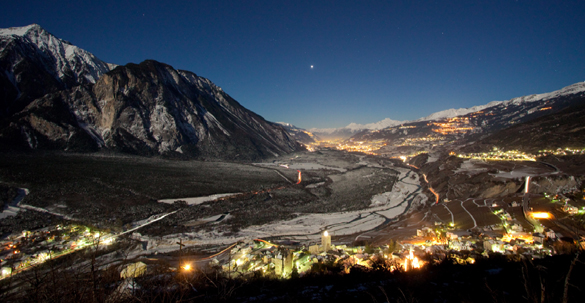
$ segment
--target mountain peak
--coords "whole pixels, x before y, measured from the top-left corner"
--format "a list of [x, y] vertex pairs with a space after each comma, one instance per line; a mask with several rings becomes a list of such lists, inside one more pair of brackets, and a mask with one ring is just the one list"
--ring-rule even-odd
[[39, 25], [35, 23], [29, 25], [20, 27], [13, 27], [2, 29], [0, 29], [0, 36], [7, 36], [11, 35], [20, 36], [25, 36], [29, 34], [30, 33], [48, 33], [46, 30]]
[[4, 99], [7, 101], [0, 105], [0, 117], [12, 114], [23, 109], [35, 99], [52, 92], [77, 86], [81, 84], [94, 83], [104, 74], [110, 71], [110, 66], [90, 53], [56, 37], [37, 24], [31, 24], [26, 26], [0, 29], [0, 37], [3, 47], [0, 57], [0, 65], [3, 69], [0, 73], [0, 83], [6, 83]]
[[407, 121], [401, 121], [395, 120], [388, 118], [386, 118], [382, 120], [377, 122], [366, 124], [364, 125], [355, 123], [351, 123], [344, 128], [346, 128], [356, 130], [364, 130], [362, 129], [376, 130], [386, 128], [392, 126], [394, 126], [403, 123]]

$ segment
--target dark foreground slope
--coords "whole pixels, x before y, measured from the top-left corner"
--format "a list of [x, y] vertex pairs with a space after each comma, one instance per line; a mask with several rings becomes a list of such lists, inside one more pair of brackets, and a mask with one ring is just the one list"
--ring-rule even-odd
[[[519, 255], [493, 255], [488, 259], [479, 259], [474, 265], [457, 265], [449, 258], [435, 265], [408, 272], [400, 271], [391, 272], [382, 260], [372, 270], [358, 265], [351, 268], [349, 274], [345, 274], [341, 268], [332, 264], [316, 264], [311, 272], [302, 277], [285, 280], [263, 276], [260, 272], [253, 276], [241, 277], [237, 273], [223, 274], [208, 268], [185, 272], [168, 271], [168, 264], [147, 262], [149, 268], [147, 276], [126, 280], [120, 279], [118, 266], [111, 265], [103, 270], [91, 271], [89, 262], [73, 271], [63, 269], [75, 262], [74, 258], [49, 262], [46, 266], [28, 274], [7, 279], [0, 282], [0, 299], [12, 302], [156, 302], [404, 302], [581, 302], [584, 294], [581, 287], [585, 281], [582, 253], [578, 259], [573, 255], [561, 255], [533, 261], [524, 259]], [[22, 291], [14, 292], [6, 291], [19, 284]]]

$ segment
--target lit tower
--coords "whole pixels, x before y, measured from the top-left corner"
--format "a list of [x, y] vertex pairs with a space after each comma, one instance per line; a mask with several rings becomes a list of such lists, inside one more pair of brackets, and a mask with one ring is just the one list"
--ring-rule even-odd
[[322, 248], [324, 252], [327, 252], [331, 247], [331, 237], [327, 231], [324, 231], [324, 232], [321, 239]]

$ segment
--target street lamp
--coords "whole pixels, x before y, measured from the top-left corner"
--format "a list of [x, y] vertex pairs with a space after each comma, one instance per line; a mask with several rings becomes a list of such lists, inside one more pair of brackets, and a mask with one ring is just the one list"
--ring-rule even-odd
[[191, 264], [187, 263], [185, 264], [181, 267], [183, 270], [188, 272], [192, 270], [192, 268]]

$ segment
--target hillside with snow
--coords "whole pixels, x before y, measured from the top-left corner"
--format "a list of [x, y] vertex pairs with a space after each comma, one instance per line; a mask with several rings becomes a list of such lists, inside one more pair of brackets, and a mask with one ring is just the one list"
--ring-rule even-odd
[[450, 118], [460, 116], [479, 111], [483, 110], [490, 107], [495, 106], [502, 103], [502, 101], [493, 101], [487, 104], [475, 106], [468, 108], [463, 108], [455, 109], [453, 108], [433, 113], [433, 114], [418, 119], [411, 122], [420, 121], [429, 121]]
[[3, 71], [0, 75], [0, 84], [3, 101], [0, 105], [0, 117], [9, 116], [23, 109], [35, 99], [47, 94], [80, 85], [95, 83], [101, 76], [109, 71], [112, 66], [98, 59], [91, 53], [55, 36], [36, 24], [22, 27], [15, 27], [0, 29], [0, 66]]
[[456, 117], [479, 111], [500, 105], [507, 106], [512, 104], [517, 105], [522, 103], [541, 102], [556, 98], [562, 96], [580, 93], [581, 92], [585, 92], [585, 82], [580, 82], [549, 93], [534, 94], [515, 98], [505, 101], [493, 101], [483, 105], [474, 106], [469, 108], [449, 109], [437, 112], [425, 117], [410, 122], [426, 121], [437, 120]]
[[[359, 141], [384, 140], [391, 142], [402, 142], [407, 139], [412, 139], [435, 136], [439, 134], [448, 140], [462, 140], [459, 142], [470, 142], [495, 133], [501, 130], [566, 110], [570, 111], [584, 104], [585, 96], [585, 82], [580, 82], [549, 93], [536, 94], [519, 97], [504, 101], [496, 101], [483, 105], [467, 108], [441, 111], [420, 119], [406, 123], [401, 126], [396, 126], [377, 131], [369, 131], [356, 134], [352, 138]], [[448, 119], [454, 117], [460, 117], [457, 119]], [[510, 139], [514, 135], [507, 135]], [[545, 132], [542, 128], [539, 132]], [[530, 139], [531, 135], [524, 139]]]

